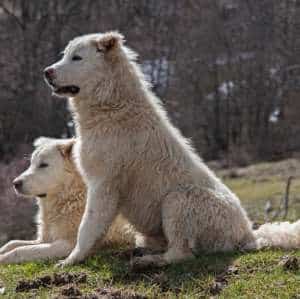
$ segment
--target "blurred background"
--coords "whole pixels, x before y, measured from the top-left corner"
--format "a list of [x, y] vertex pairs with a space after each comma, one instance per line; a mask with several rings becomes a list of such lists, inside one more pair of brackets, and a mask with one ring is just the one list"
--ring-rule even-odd
[[300, 3], [296, 0], [95, 0], [0, 0], [0, 207], [0, 244], [12, 238], [30, 238], [34, 233], [33, 217], [36, 212], [34, 201], [15, 197], [11, 184], [12, 179], [29, 165], [28, 158], [32, 150], [32, 142], [37, 136], [67, 137], [73, 135], [73, 124], [65, 101], [51, 96], [51, 92], [43, 80], [42, 69], [59, 59], [59, 54], [70, 39], [82, 34], [112, 30], [118, 30], [125, 35], [128, 45], [139, 53], [139, 61], [155, 92], [160, 96], [174, 124], [179, 127], [186, 137], [191, 138], [197, 150], [209, 164], [241, 198], [253, 221], [263, 221], [283, 217], [293, 220], [300, 217], [300, 182], [298, 178], [300, 142]]

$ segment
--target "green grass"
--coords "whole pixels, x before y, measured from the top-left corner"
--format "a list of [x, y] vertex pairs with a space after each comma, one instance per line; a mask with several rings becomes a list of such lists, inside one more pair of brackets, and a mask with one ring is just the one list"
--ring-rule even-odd
[[[286, 181], [283, 177], [271, 176], [263, 179], [248, 178], [224, 179], [224, 182], [237, 194], [245, 208], [246, 208], [251, 219], [258, 221], [264, 221], [264, 206], [269, 199], [276, 210], [281, 200], [285, 193]], [[295, 178], [292, 182], [290, 190], [290, 207], [288, 215], [288, 219], [292, 221], [299, 219], [300, 213], [300, 178]]]
[[[290, 271], [284, 270], [282, 266], [278, 265], [278, 262], [284, 253], [280, 251], [268, 250], [268, 251], [253, 253], [245, 255], [238, 260], [240, 264], [239, 270], [239, 274], [231, 279], [227, 289], [226, 287], [219, 298], [300, 298], [296, 296], [300, 294], [300, 271]], [[299, 251], [294, 251], [291, 255], [300, 257], [300, 253]]]
[[[214, 280], [227, 270], [229, 265], [235, 264], [238, 272], [234, 274], [227, 274], [224, 286], [218, 298], [299, 298], [300, 290], [300, 271], [288, 271], [278, 264], [280, 260], [287, 252], [276, 250], [269, 250], [253, 253], [237, 253], [219, 254], [198, 256], [195, 260], [188, 261], [184, 263], [169, 266], [162, 269], [154, 269], [136, 273], [131, 271], [126, 261], [114, 256], [111, 251], [106, 250], [100, 255], [90, 259], [84, 264], [61, 270], [55, 269], [52, 263], [29, 263], [21, 265], [0, 266], [0, 277], [6, 288], [6, 292], [1, 298], [44, 298], [50, 298], [59, 294], [59, 288], [44, 288], [26, 293], [16, 293], [15, 288], [18, 280], [25, 279], [33, 279], [46, 274], [65, 271], [87, 273], [88, 277], [87, 283], [78, 286], [83, 293], [90, 293], [97, 288], [110, 287], [136, 292], [152, 298], [208, 298], [212, 295], [210, 290]], [[288, 254], [300, 257], [300, 251], [293, 251]]]
[[[143, 272], [136, 273], [131, 270], [126, 259], [115, 254], [121, 250], [106, 250], [96, 257], [90, 258], [83, 264], [61, 270], [55, 269], [53, 263], [29, 263], [22, 265], [14, 265], [0, 266], [0, 286], [2, 281], [7, 291], [0, 298], [51, 298], [62, 291], [57, 287], [53, 288], [44, 288], [26, 293], [16, 293], [15, 288], [19, 280], [26, 279], [33, 279], [48, 274], [59, 272], [86, 272], [88, 277], [87, 283], [79, 285], [81, 292], [89, 294], [98, 288], [109, 287], [136, 292], [151, 298], [212, 298], [214, 290], [213, 286], [215, 281], [219, 281], [221, 276], [221, 289], [214, 298], [296, 298], [300, 298], [300, 270], [294, 271], [286, 270], [278, 264], [282, 257], [287, 255], [300, 257], [300, 250], [296, 251], [267, 250], [251, 253], [243, 253], [237, 252], [222, 254], [202, 255], [193, 260], [159, 269], [149, 269]], [[285, 191], [286, 177], [274, 174], [260, 176], [255, 174], [230, 179], [226, 178], [225, 183], [240, 197], [243, 204], [247, 209], [251, 219], [258, 221], [263, 221], [264, 215], [264, 207], [267, 200], [271, 200], [274, 207], [276, 208]], [[300, 179], [296, 178], [292, 183], [290, 196], [291, 206], [288, 215], [288, 220], [295, 220], [300, 218]], [[257, 173], [268, 171], [269, 164], [259, 164], [256, 169]], [[238, 273], [224, 274], [230, 265], [235, 265]]]

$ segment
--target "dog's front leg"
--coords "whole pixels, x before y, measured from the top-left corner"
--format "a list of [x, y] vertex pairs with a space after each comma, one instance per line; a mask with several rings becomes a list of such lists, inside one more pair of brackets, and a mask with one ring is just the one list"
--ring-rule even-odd
[[71, 244], [63, 240], [59, 240], [52, 243], [42, 243], [34, 245], [29, 245], [21, 247], [18, 247], [0, 256], [0, 264], [18, 263], [36, 260], [42, 260], [54, 258], [62, 258], [68, 255], [72, 249]]
[[41, 241], [37, 239], [38, 240], [14, 240], [10, 241], [6, 244], [1, 247], [0, 249], [0, 253], [1, 255], [6, 253], [18, 247], [32, 245], [39, 244]]
[[107, 184], [102, 182], [102, 183], [92, 187], [88, 186], [87, 201], [84, 214], [82, 218], [78, 233], [76, 246], [68, 258], [58, 264], [61, 267], [82, 261], [88, 254], [97, 239], [103, 238], [106, 233], [117, 213], [118, 192], [116, 190], [111, 184]]

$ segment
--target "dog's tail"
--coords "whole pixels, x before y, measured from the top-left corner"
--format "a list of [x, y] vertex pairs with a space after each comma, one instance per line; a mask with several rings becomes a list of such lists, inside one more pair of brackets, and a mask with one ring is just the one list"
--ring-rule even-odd
[[267, 247], [279, 248], [286, 249], [300, 249], [300, 220], [293, 223], [285, 222], [267, 223], [261, 226], [256, 230], [253, 231], [256, 240], [255, 244], [249, 245], [249, 249], [259, 249]]

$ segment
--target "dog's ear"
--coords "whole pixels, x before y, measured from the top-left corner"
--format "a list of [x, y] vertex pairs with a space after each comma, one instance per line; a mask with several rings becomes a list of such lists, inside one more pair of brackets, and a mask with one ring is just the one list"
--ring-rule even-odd
[[47, 143], [48, 143], [54, 139], [49, 137], [44, 137], [42, 136], [37, 138], [36, 138], [33, 143], [33, 145], [35, 148]]
[[73, 138], [61, 144], [57, 144], [59, 145], [57, 147], [63, 158], [70, 158], [71, 156], [73, 147], [75, 143], [75, 139]]
[[119, 47], [123, 44], [124, 40], [124, 36], [119, 33], [114, 31], [113, 32], [109, 32], [102, 35], [96, 40], [96, 46], [98, 51], [101, 52], [106, 53], [111, 51]]

